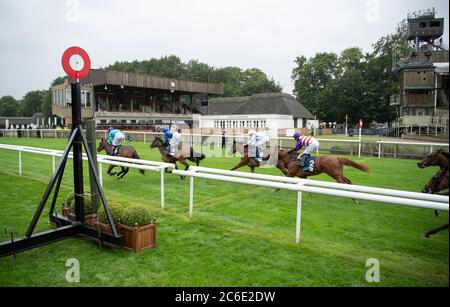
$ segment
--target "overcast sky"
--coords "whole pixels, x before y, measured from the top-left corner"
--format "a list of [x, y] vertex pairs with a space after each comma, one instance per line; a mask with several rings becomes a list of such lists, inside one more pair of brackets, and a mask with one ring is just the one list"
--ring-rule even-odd
[[313, 56], [316, 52], [327, 51], [339, 52], [345, 48], [359, 46], [367, 53], [378, 38], [394, 31], [396, 25], [411, 11], [436, 7], [439, 17], [445, 17], [445, 41], [448, 45], [449, 0], [319, 0], [311, 1], [289, 0], [133, 0], [122, 1], [114, 0], [0, 0], [0, 96], [10, 94], [19, 100], [28, 90], [45, 89], [54, 78], [64, 74], [60, 62], [61, 55], [66, 48], [73, 45], [81, 46], [89, 53], [94, 68], [105, 66], [117, 60], [140, 60], [174, 54], [184, 61], [195, 59], [216, 67], [235, 66], [243, 68], [258, 67], [281, 84], [285, 93], [292, 93], [291, 73], [297, 55]]

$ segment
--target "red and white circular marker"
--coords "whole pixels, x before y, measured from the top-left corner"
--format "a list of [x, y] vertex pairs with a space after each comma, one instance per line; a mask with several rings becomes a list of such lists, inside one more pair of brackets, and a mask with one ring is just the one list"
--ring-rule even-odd
[[74, 46], [69, 48], [64, 52], [61, 60], [64, 71], [71, 77], [75, 79], [82, 79], [88, 75], [91, 67], [91, 62], [89, 56], [86, 51], [79, 47]]
[[359, 121], [359, 127], [362, 128], [363, 126], [363, 121], [361, 118]]

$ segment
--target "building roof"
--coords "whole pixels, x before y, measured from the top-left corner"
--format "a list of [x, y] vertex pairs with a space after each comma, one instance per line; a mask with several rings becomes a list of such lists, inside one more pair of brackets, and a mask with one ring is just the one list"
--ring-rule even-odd
[[197, 82], [184, 80], [180, 80], [149, 75], [100, 69], [91, 69], [88, 76], [80, 81], [83, 84], [92, 84], [96, 86], [108, 84], [108, 85], [125, 86], [139, 88], [155, 89], [169, 91], [172, 89], [172, 82], [176, 83], [175, 84], [174, 90], [183, 94], [204, 94], [206, 93], [216, 95], [223, 95], [223, 84], [219, 84], [202, 82]]
[[43, 113], [36, 113], [31, 117], [0, 117], [0, 124], [4, 125], [5, 124], [7, 119], [9, 123], [11, 125], [27, 125], [35, 122], [37, 118], [42, 118], [44, 117]]
[[251, 96], [239, 97], [214, 98], [209, 99], [208, 108], [208, 115], [228, 115], [251, 114], [270, 114], [291, 115], [295, 118], [313, 119], [314, 117], [309, 110], [308, 110], [298, 101], [291, 95], [284, 93], [265, 93], [261, 94], [255, 94]]

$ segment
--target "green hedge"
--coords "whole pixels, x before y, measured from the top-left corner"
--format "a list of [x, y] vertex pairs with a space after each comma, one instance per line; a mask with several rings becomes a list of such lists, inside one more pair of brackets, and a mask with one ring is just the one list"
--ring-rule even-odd
[[[97, 209], [93, 206], [90, 193], [86, 191], [84, 198], [84, 211], [85, 215], [87, 215], [92, 214], [97, 212]], [[69, 192], [66, 198], [66, 204], [65, 206], [69, 209], [71, 213], [75, 213], [75, 196], [74, 192]]]
[[148, 225], [152, 223], [152, 217], [149, 211], [146, 207], [138, 205], [135, 205], [127, 207], [123, 211], [121, 223], [127, 226], [134, 227], [138, 227]]
[[[124, 209], [121, 205], [113, 202], [108, 202], [108, 207], [114, 222], [115, 223], [121, 222]], [[101, 204], [97, 215], [98, 221], [105, 224], [109, 224], [107, 217], [102, 204]]]

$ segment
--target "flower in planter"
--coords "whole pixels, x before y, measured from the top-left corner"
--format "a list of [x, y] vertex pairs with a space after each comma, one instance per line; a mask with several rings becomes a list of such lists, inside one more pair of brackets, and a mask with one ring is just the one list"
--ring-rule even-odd
[[[84, 214], [87, 215], [97, 213], [97, 209], [93, 206], [89, 191], [84, 196]], [[75, 213], [75, 195], [73, 192], [69, 192], [68, 196], [67, 197], [66, 207], [68, 207], [70, 211], [70, 212]]]
[[132, 227], [139, 227], [151, 224], [153, 220], [151, 215], [149, 211], [146, 207], [138, 205], [133, 205], [135, 206], [130, 206], [125, 208], [123, 212], [122, 217], [121, 223], [127, 226]]
[[[124, 209], [120, 204], [112, 202], [108, 202], [108, 207], [114, 223], [118, 223], [122, 220], [122, 216]], [[109, 224], [109, 222], [105, 211], [103, 207], [103, 205], [102, 204], [97, 214], [98, 221], [101, 223], [105, 224]]]

